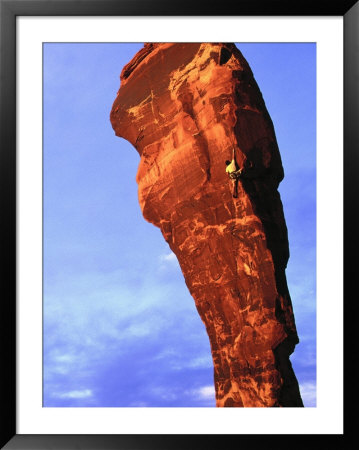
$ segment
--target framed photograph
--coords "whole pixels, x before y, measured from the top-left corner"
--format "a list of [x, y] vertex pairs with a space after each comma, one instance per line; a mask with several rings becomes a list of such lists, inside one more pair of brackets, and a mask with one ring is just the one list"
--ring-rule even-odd
[[[3, 367], [2, 404], [5, 420], [1, 427], [1, 444], [8, 448], [192, 448], [212, 442], [240, 443], [321, 438], [341, 440], [352, 429], [349, 417], [344, 421], [344, 285], [350, 293], [349, 274], [344, 272], [344, 258], [354, 258], [356, 217], [350, 212], [357, 164], [358, 68], [356, 47], [359, 9], [355, 0], [329, 6], [323, 3], [239, 2], [236, 6], [134, 1], [1, 1], [1, 151], [5, 228], [3, 246], [7, 263], [3, 271]], [[349, 335], [354, 314], [346, 303], [346, 331]], [[228, 254], [235, 253], [233, 270]]]

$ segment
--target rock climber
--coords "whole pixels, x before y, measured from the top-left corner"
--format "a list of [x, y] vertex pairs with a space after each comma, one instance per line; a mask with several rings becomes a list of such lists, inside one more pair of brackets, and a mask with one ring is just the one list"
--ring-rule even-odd
[[238, 183], [240, 176], [241, 178], [242, 170], [238, 166], [235, 159], [235, 152], [233, 147], [232, 160], [232, 161], [227, 160], [225, 163], [226, 163], [226, 171], [231, 179], [233, 184], [233, 198], [237, 198], [238, 196]]

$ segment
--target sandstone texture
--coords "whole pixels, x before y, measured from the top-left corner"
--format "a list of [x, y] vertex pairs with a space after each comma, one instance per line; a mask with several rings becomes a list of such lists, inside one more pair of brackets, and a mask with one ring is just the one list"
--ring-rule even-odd
[[[137, 175], [139, 202], [145, 219], [161, 229], [163, 236], [177, 257], [187, 285], [208, 333], [213, 358], [216, 405], [220, 407], [278, 407], [303, 406], [297, 382], [289, 357], [298, 341], [291, 301], [287, 285], [285, 271], [289, 255], [287, 231], [281, 200], [277, 188], [284, 175], [279, 151], [272, 122], [249, 65], [234, 44], [190, 43], [149, 43], [122, 69], [120, 89], [114, 102], [110, 117], [116, 135], [128, 140], [136, 149], [141, 157]], [[226, 172], [225, 160], [231, 160], [233, 147], [238, 165], [244, 172], [238, 183], [238, 198], [232, 197], [232, 183]]]

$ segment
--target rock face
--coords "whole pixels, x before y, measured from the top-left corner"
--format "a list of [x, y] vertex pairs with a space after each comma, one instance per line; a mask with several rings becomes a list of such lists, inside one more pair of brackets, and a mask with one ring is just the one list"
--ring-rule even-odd
[[[145, 45], [124, 68], [121, 75], [121, 86], [113, 105], [110, 118], [116, 134], [132, 143], [141, 157], [137, 175], [140, 205], [145, 219], [160, 228], [166, 241], [178, 258], [186, 283], [208, 332], [214, 364], [214, 375], [217, 406], [246, 407], [268, 407], [303, 406], [297, 382], [289, 358], [298, 340], [285, 271], [289, 255], [287, 233], [281, 200], [277, 188], [284, 175], [273, 125], [259, 89], [247, 62], [234, 44], [162, 43]], [[225, 160], [231, 160], [233, 147], [238, 166], [243, 169], [243, 176], [238, 183], [238, 198], [232, 197], [232, 183], [226, 172]]]

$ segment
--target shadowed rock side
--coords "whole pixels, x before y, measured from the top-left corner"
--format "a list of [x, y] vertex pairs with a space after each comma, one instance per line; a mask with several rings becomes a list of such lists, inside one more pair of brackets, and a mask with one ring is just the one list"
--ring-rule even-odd
[[[217, 406], [258, 407], [303, 406], [297, 382], [289, 358], [298, 340], [285, 271], [289, 255], [287, 233], [281, 200], [277, 188], [283, 177], [283, 170], [273, 126], [261, 94], [248, 64], [234, 44], [162, 43], [145, 45], [124, 68], [121, 75], [121, 86], [111, 110], [111, 122], [116, 134], [131, 142], [141, 156], [137, 174], [140, 205], [145, 219], [159, 227], [180, 264], [186, 283], [208, 332], [214, 364], [214, 375]], [[231, 160], [234, 146], [237, 162], [243, 170], [243, 177], [238, 184], [238, 198], [232, 198], [232, 183], [225, 170], [225, 160]]]

